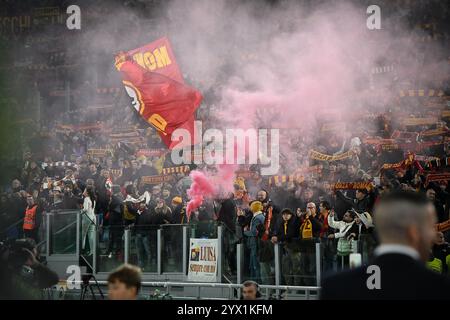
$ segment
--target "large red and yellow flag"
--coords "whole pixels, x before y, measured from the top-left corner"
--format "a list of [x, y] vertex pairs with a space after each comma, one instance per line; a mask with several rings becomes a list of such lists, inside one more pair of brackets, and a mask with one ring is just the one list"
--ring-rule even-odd
[[181, 128], [188, 130], [193, 138], [194, 134], [194, 113], [200, 104], [202, 99], [200, 92], [184, 84], [183, 78], [181, 74], [167, 38], [162, 38], [147, 45], [116, 56], [116, 68], [121, 72], [124, 85], [127, 93], [132, 99], [132, 105], [148, 123], [154, 126], [169, 149], [173, 149], [175, 146], [186, 145], [186, 141], [171, 141], [172, 134], [176, 129]]

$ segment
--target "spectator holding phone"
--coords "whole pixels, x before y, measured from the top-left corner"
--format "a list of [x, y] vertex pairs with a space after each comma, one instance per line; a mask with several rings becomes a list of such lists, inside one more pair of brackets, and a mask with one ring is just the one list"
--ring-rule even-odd
[[350, 231], [354, 223], [354, 219], [352, 211], [347, 211], [344, 215], [342, 221], [335, 221], [335, 213], [333, 209], [328, 216], [328, 225], [339, 231], [329, 235], [328, 238], [333, 238], [338, 239], [337, 249], [337, 253], [341, 258], [341, 266], [343, 267], [349, 265], [349, 256], [352, 251], [351, 244], [351, 239], [356, 236], [356, 234], [348, 236], [347, 232]]

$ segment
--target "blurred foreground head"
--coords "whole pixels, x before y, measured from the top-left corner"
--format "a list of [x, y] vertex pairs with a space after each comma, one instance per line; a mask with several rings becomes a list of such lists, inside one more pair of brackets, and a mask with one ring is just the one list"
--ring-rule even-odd
[[405, 245], [413, 248], [418, 251], [423, 261], [427, 261], [430, 249], [436, 236], [435, 224], [436, 222], [436, 215], [434, 206], [427, 198], [425, 194], [406, 191], [399, 191], [390, 193], [382, 197], [375, 209], [374, 215], [381, 244], [392, 244]]
[[111, 273], [108, 277], [108, 298], [111, 300], [136, 300], [141, 286], [141, 272], [139, 268], [135, 266], [124, 264]]

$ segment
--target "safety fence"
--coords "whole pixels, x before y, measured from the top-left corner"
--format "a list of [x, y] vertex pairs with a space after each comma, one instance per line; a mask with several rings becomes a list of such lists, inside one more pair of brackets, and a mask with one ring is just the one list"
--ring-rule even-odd
[[361, 235], [357, 241], [347, 241], [346, 251], [342, 251], [342, 245], [338, 246], [339, 239], [317, 238], [306, 240], [293, 240], [288, 243], [273, 243], [269, 240], [259, 243], [257, 259], [259, 263], [257, 279], [250, 271], [251, 254], [247, 237], [238, 237], [239, 232], [229, 229], [219, 221], [206, 221], [187, 224], [108, 226], [101, 226], [98, 216], [95, 222], [79, 210], [72, 211], [44, 212], [39, 237], [40, 255], [45, 257], [51, 266], [52, 261], [56, 258], [72, 257], [81, 266], [86, 267], [86, 272], [93, 274], [101, 281], [114, 269], [124, 263], [130, 263], [141, 267], [144, 280], [155, 280], [166, 289], [171, 287], [171, 283], [166, 280], [180, 281], [186, 287], [195, 286], [200, 289], [199, 283], [188, 281], [191, 239], [217, 239], [217, 276], [215, 282], [203, 286], [223, 284], [237, 296], [237, 288], [246, 280], [253, 279], [278, 297], [287, 290], [302, 292], [304, 297], [314, 288], [319, 289], [323, 277], [351, 266], [352, 262], [351, 256], [356, 254], [358, 264], [366, 265], [371, 257], [375, 244], [371, 235]]

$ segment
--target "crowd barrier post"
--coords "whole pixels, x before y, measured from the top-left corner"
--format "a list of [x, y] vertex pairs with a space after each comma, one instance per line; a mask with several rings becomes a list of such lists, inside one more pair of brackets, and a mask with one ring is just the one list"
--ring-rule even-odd
[[157, 274], [161, 275], [162, 273], [162, 245], [163, 247], [162, 238], [162, 230], [161, 228], [157, 230]]
[[[242, 284], [243, 264], [243, 245], [242, 243], [238, 243], [237, 246], [236, 255], [237, 253], [237, 260], [236, 258], [237, 264], [237, 284]], [[242, 298], [241, 297], [241, 290], [238, 290], [237, 295], [238, 299]]]
[[218, 265], [217, 276], [218, 282], [222, 282], [222, 253], [223, 237], [223, 226], [219, 225], [218, 224], [217, 229], [218, 246], [217, 259], [217, 267]]
[[126, 263], [126, 265], [129, 261], [130, 243], [130, 229], [125, 229], [124, 234], [124, 263]]
[[182, 237], [183, 235], [183, 247], [182, 260], [183, 266], [182, 270], [184, 275], [187, 275], [187, 270], [188, 258], [187, 253], [189, 249], [188, 246], [189, 242], [188, 235], [188, 228], [187, 226], [183, 226]]
[[50, 218], [51, 213], [47, 212], [46, 215], [47, 228], [46, 233], [46, 246], [47, 256], [49, 256], [52, 254], [51, 247], [51, 234], [52, 230], [51, 217]]
[[321, 243], [319, 242], [318, 241], [315, 245], [315, 249], [316, 267], [316, 285], [319, 287], [321, 284]]
[[[274, 248], [274, 255], [275, 259], [274, 263], [275, 267], [275, 284], [276, 286], [280, 286], [281, 281], [281, 277], [280, 254], [280, 247], [278, 243], [275, 243]], [[280, 294], [280, 290], [278, 289], [276, 289], [276, 295], [279, 296]]]
[[76, 254], [79, 258], [80, 254], [81, 234], [80, 236], [81, 229], [81, 225], [82, 215], [81, 211], [77, 213], [76, 226]]

